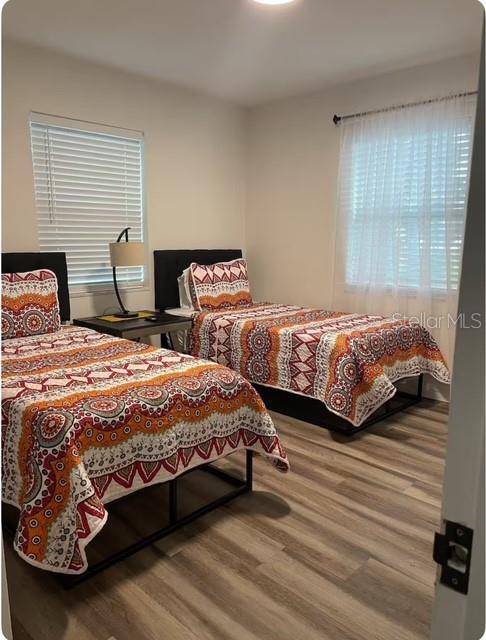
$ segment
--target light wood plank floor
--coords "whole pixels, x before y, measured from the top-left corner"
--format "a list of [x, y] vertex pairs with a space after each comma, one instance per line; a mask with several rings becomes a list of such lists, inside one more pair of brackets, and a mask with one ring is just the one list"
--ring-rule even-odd
[[[55, 577], [26, 565], [12, 550], [8, 537], [5, 548], [15, 640], [147, 640], [274, 640], [412, 640], [428, 638], [435, 572], [431, 554], [432, 534], [438, 526], [446, 439], [447, 405], [427, 401], [380, 424], [350, 440], [321, 429], [274, 415], [293, 467], [287, 476], [274, 471], [261, 457], [255, 462], [255, 492], [238, 500], [70, 591], [64, 591]], [[91, 557], [98, 557], [105, 548], [161, 525], [167, 489], [159, 485], [134, 495], [112, 509], [109, 522], [92, 546]], [[217, 481], [200, 472], [189, 475], [187, 505], [215, 490]], [[240, 454], [222, 462], [226, 468], [242, 466], [244, 455]]]

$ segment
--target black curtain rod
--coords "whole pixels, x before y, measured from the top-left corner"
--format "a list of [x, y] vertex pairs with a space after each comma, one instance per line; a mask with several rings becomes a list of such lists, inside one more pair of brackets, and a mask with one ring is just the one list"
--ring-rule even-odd
[[380, 109], [376, 109], [363, 112], [339, 116], [335, 114], [333, 117], [333, 121], [336, 126], [346, 120], [374, 114], [396, 110], [403, 108], [416, 106], [438, 102], [459, 97], [464, 97], [473, 95], [477, 95], [478, 91], [470, 91], [431, 99], [387, 107]]

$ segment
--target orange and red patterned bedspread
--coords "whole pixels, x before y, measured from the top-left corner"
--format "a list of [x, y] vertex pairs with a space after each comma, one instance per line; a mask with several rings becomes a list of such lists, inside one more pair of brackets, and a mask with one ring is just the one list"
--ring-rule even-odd
[[274, 304], [262, 303], [240, 308], [201, 312], [196, 316], [192, 337], [192, 353], [230, 367], [254, 383], [271, 386], [316, 398], [324, 402], [328, 409], [356, 426], [361, 425], [371, 413], [395, 394], [396, 389], [393, 383], [402, 378], [428, 373], [441, 382], [449, 383], [449, 373], [437, 344], [427, 330], [421, 325], [379, 316], [348, 314]]
[[200, 361], [189, 356], [103, 335], [85, 328], [65, 327], [56, 333], [3, 341], [2, 420], [2, 499], [19, 508], [20, 516], [14, 544], [19, 554], [33, 565], [56, 572], [75, 574], [86, 570], [85, 546], [103, 526], [107, 517], [106, 502], [149, 484], [164, 482], [191, 468], [209, 462], [239, 449], [250, 449], [269, 457], [280, 470], [288, 470], [287, 457], [272, 422], [260, 398], [248, 382], [239, 375], [217, 364]]

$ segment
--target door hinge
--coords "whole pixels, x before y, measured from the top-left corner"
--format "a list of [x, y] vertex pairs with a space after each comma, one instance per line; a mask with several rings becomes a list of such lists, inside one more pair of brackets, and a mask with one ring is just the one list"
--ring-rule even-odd
[[443, 534], [439, 533], [435, 533], [433, 553], [434, 561], [442, 566], [440, 578], [441, 583], [463, 594], [467, 594], [468, 590], [471, 557], [473, 536], [473, 530], [465, 526], [455, 522], [445, 521], [445, 531]]

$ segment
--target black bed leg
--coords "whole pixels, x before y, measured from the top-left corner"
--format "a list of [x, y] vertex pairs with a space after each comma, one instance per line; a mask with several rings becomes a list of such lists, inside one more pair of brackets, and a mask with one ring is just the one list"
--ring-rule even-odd
[[249, 491], [252, 491], [253, 485], [253, 451], [249, 450], [246, 450], [246, 486]]
[[422, 400], [423, 380], [423, 374], [420, 374], [418, 379], [417, 392], [417, 401], [418, 401]]
[[170, 524], [174, 524], [177, 522], [178, 514], [178, 500], [177, 483], [177, 479], [172, 479], [174, 480], [169, 481], [169, 514]]

